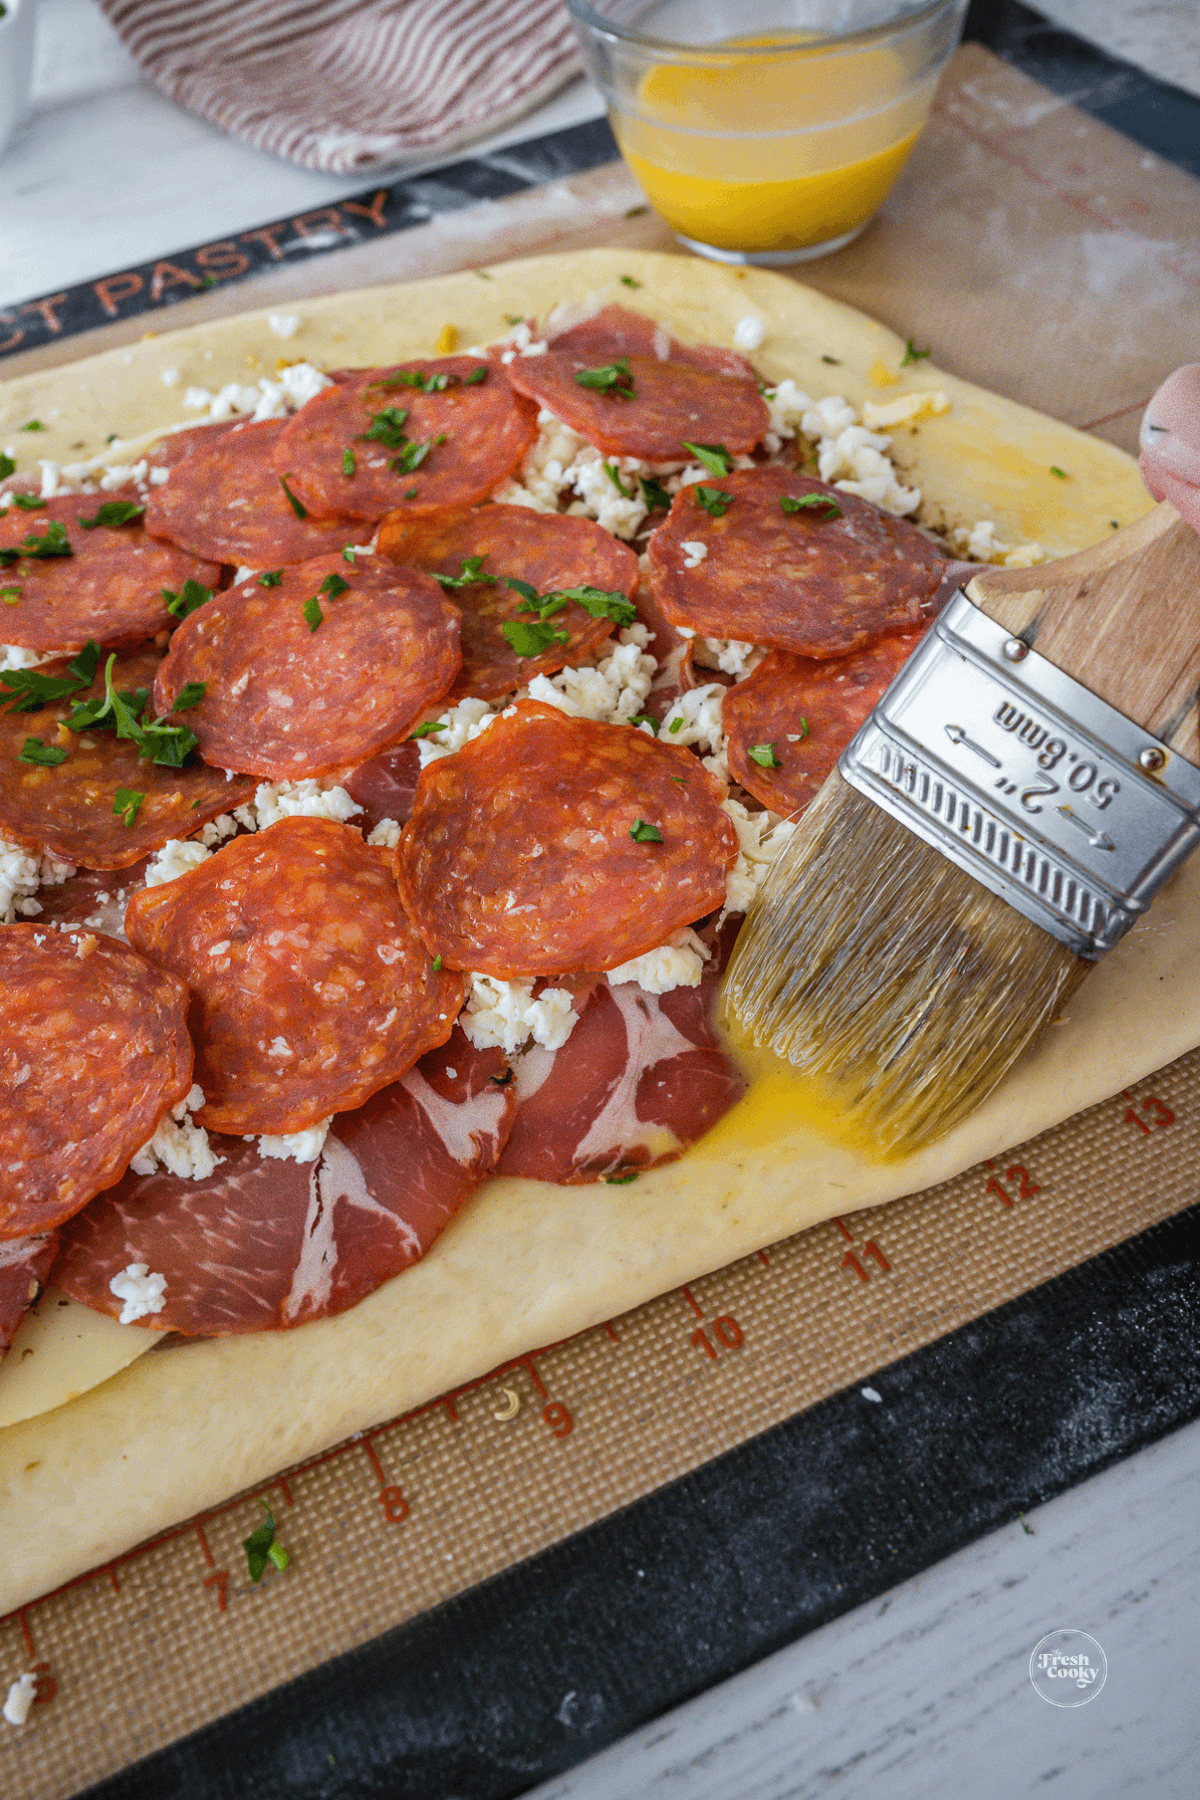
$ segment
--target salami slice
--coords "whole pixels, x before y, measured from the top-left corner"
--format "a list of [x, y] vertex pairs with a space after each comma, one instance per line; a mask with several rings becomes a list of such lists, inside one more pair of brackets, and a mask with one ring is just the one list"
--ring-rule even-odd
[[197, 445], [174, 465], [167, 483], [149, 489], [144, 523], [147, 532], [197, 556], [264, 570], [340, 552], [347, 541], [347, 526], [298, 517], [280, 484], [273, 458], [285, 421], [271, 420], [241, 424], [216, 439]]
[[551, 348], [545, 355], [516, 358], [507, 368], [514, 387], [552, 413], [607, 454], [632, 456], [660, 462], [687, 459], [686, 443], [720, 444], [733, 454], [751, 451], [769, 427], [769, 413], [753, 379], [724, 373], [691, 361], [661, 360], [657, 355], [633, 353], [621, 359], [620, 376], [603, 387], [580, 382], [579, 375], [594, 376], [617, 363], [610, 357], [598, 365], [578, 350]]
[[461, 751], [430, 764], [421, 774], [413, 810], [395, 854], [401, 892], [424, 941], [450, 965], [507, 979], [613, 967], [664, 942], [671, 932], [723, 904], [726, 873], [737, 857], [737, 838], [715, 781], [690, 753], [632, 728], [567, 717], [550, 705], [521, 700]]
[[187, 992], [179, 978], [152, 966], [123, 943], [91, 932], [62, 932], [19, 923], [0, 927], [0, 989], [4, 992], [6, 1017], [0, 1052], [0, 1239], [22, 1238], [53, 1229], [119, 1177], [164, 1116], [190, 1090], [193, 1054], [186, 1026]]
[[57, 1231], [45, 1235], [0, 1241], [0, 1363], [25, 1314], [36, 1299], [56, 1255], [59, 1241]]
[[497, 1172], [559, 1183], [591, 1182], [653, 1167], [678, 1157], [736, 1103], [748, 1085], [726, 1054], [711, 1024], [711, 1009], [735, 928], [726, 928], [699, 986], [653, 995], [632, 984], [600, 984], [567, 1042], [555, 1052], [535, 1045], [519, 1060], [515, 1081], [517, 1108], [512, 1131]]
[[554, 334], [549, 340], [553, 351], [569, 353], [597, 366], [633, 354], [673, 363], [683, 363], [745, 381], [756, 382], [754, 367], [737, 351], [713, 345], [685, 346], [671, 336], [663, 327], [650, 318], [619, 305], [607, 305], [587, 319]]
[[284, 569], [276, 586], [263, 586], [256, 575], [197, 609], [176, 632], [155, 681], [155, 705], [165, 713], [191, 682], [204, 683], [204, 695], [187, 713], [187, 723], [199, 740], [199, 753], [208, 763], [275, 780], [310, 777], [353, 764], [398, 741], [428, 706], [446, 695], [460, 666], [459, 613], [429, 576], [366, 556], [350, 566], [340, 556], [319, 558]]
[[153, 446], [147, 453], [147, 459], [152, 467], [172, 469], [195, 452], [207, 449], [239, 428], [242, 421], [231, 419], [184, 427], [170, 433]]
[[178, 592], [189, 579], [211, 589], [219, 578], [220, 567], [150, 538], [139, 523], [86, 527], [82, 521], [97, 519], [101, 507], [129, 497], [96, 495], [53, 498], [36, 511], [20, 511], [14, 506], [0, 515], [0, 588], [6, 600], [0, 628], [5, 642], [41, 653], [78, 650], [90, 639], [105, 647], [139, 643], [174, 624], [163, 591]]
[[587, 586], [629, 598], [638, 584], [636, 555], [598, 525], [581, 517], [537, 513], [523, 506], [497, 505], [409, 517], [402, 510], [388, 516], [380, 532], [379, 553], [399, 563], [459, 578], [467, 558], [479, 558], [482, 581], [450, 590], [462, 613], [463, 665], [450, 696], [492, 699], [505, 695], [533, 678], [594, 657], [616, 626], [613, 617], [591, 614], [577, 601], [571, 601], [545, 621], [562, 640], [539, 654], [519, 654], [503, 627], [540, 621], [540, 613], [530, 613], [528, 596], [506, 584], [515, 577], [542, 596], [565, 589]]
[[318, 818], [293, 817], [232, 841], [199, 867], [169, 883], [134, 894], [125, 917], [129, 939], [149, 960], [180, 975], [192, 991], [191, 1024], [197, 1048], [196, 1079], [207, 1099], [197, 1117], [207, 1128], [224, 1132], [290, 1134], [360, 1103], [407, 1072], [424, 1052], [446, 1041], [465, 995], [463, 977], [435, 968], [399, 902], [383, 851], [372, 848], [350, 827]]
[[[188, 837], [212, 819], [253, 797], [255, 782], [241, 777], [228, 780], [223, 770], [209, 767], [193, 755], [178, 769], [140, 759], [136, 744], [100, 727], [69, 733], [63, 722], [77, 703], [104, 696], [104, 662], [91, 685], [31, 712], [0, 711], [0, 833], [23, 846], [93, 870], [119, 870], [136, 863], [170, 839]], [[123, 694], [151, 693], [162, 657], [157, 650], [147, 647], [116, 656], [112, 686]], [[55, 763], [21, 760], [31, 738], [53, 752], [66, 750], [65, 760]], [[52, 678], [66, 677], [68, 664], [45, 664], [37, 673]], [[173, 717], [170, 724], [187, 724], [190, 713]]]
[[888, 637], [847, 657], [819, 661], [774, 650], [747, 678], [728, 690], [722, 709], [728, 741], [728, 763], [732, 777], [767, 807], [782, 814], [795, 814], [807, 808], [848, 744], [924, 634], [919, 632]]
[[[719, 518], [703, 509], [693, 485], [679, 491], [666, 522], [650, 539], [651, 588], [668, 620], [705, 634], [781, 649], [816, 658], [838, 657], [889, 633], [911, 631], [934, 617], [934, 599], [947, 563], [942, 551], [915, 527], [854, 496], [780, 466], [764, 466], [715, 479], [711, 485], [732, 498]], [[804, 502], [810, 494], [828, 500], [828, 506], [784, 507], [784, 500]], [[693, 547], [704, 545], [700, 559]]]
[[315, 519], [377, 520], [398, 504], [415, 510], [481, 502], [517, 465], [536, 436], [536, 409], [515, 392], [503, 367], [476, 358], [460, 356], [428, 359], [359, 372], [316, 396], [287, 422], [276, 447], [275, 466], [293, 494]]
[[379, 754], [351, 771], [342, 784], [362, 809], [354, 823], [367, 834], [385, 818], [403, 824], [410, 815], [420, 771], [417, 743], [407, 742]]
[[140, 1323], [193, 1336], [212, 1336], [288, 1327], [345, 1310], [424, 1255], [493, 1166], [507, 1135], [516, 1102], [500, 1051], [476, 1052], [458, 1029], [447, 1043], [356, 1111], [336, 1117], [319, 1160], [305, 1164], [264, 1158], [241, 1138], [212, 1138], [213, 1148], [223, 1159], [211, 1176], [197, 1181], [160, 1173], [147, 1177], [130, 1175], [76, 1217], [65, 1237], [54, 1280], [71, 1297], [101, 1312], [119, 1313], [121, 1303], [108, 1288], [112, 1277], [134, 1262], [165, 1276], [164, 1306]]

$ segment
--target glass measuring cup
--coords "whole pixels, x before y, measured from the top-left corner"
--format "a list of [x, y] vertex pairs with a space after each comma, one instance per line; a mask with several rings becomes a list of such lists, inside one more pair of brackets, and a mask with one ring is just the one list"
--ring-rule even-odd
[[924, 126], [941, 71], [958, 41], [966, 0], [566, 0], [592, 75], [606, 98], [619, 148], [651, 203], [688, 247], [711, 258], [735, 263], [782, 264], [824, 255], [851, 241], [868, 223], [896, 179]]

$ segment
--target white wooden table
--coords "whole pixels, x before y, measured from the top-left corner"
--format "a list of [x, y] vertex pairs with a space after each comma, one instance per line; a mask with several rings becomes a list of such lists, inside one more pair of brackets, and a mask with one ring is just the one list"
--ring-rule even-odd
[[[1195, 1424], [1030, 1514], [1031, 1535], [1009, 1526], [697, 1699], [539, 1790], [539, 1800], [834, 1800], [870, 1792], [880, 1800], [1013, 1800], [1040, 1793], [1192, 1800], [1200, 1791], [1200, 1659], [1195, 1650], [1200, 1599], [1200, 1424]], [[0, 164], [0, 306], [356, 192], [365, 182], [311, 175], [250, 150], [176, 108], [145, 83], [92, 0], [41, 0], [34, 110]], [[1200, 94], [1200, 9], [1193, 0], [1042, 0], [1041, 11], [1167, 79]], [[1026, 1675], [1030, 1653], [1041, 1636], [1060, 1626], [1079, 1626], [1100, 1640], [1110, 1663], [1105, 1690], [1083, 1708], [1052, 1708], [1036, 1695]], [[581, 81], [488, 143], [491, 148], [600, 113], [595, 90]]]

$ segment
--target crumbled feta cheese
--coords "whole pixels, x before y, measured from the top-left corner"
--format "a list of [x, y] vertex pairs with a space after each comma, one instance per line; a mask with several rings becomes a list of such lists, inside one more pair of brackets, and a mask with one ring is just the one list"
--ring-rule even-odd
[[643, 711], [658, 665], [656, 659], [646, 651], [650, 634], [645, 626], [638, 623], [621, 631], [615, 648], [595, 667], [566, 667], [553, 676], [537, 676], [528, 684], [528, 697], [553, 705], [568, 715], [617, 724], [628, 723]]
[[260, 1157], [281, 1160], [293, 1160], [299, 1163], [315, 1162], [321, 1155], [332, 1121], [330, 1116], [303, 1130], [293, 1133], [274, 1136], [261, 1134], [256, 1141]]
[[170, 477], [170, 467], [150, 467], [148, 479], [151, 484], [160, 486], [166, 484]]
[[501, 361], [508, 365], [519, 355], [524, 357], [545, 354], [548, 349], [548, 343], [543, 339], [536, 339], [528, 321], [522, 320], [496, 341], [496, 347], [502, 345], [509, 346], [501, 353]]
[[757, 350], [761, 345], [765, 336], [765, 326], [760, 317], [748, 315], [739, 320], [734, 332], [734, 340], [737, 348], [750, 352]]
[[206, 1129], [194, 1122], [190, 1115], [204, 1105], [204, 1093], [194, 1084], [185, 1099], [176, 1105], [160, 1123], [154, 1135], [132, 1159], [130, 1166], [135, 1174], [150, 1175], [161, 1167], [179, 1178], [206, 1179], [224, 1159], [213, 1151]]
[[739, 839], [739, 852], [737, 861], [727, 877], [725, 909], [722, 915], [747, 911], [775, 860], [786, 846], [796, 828], [796, 822], [767, 811], [752, 814], [741, 802], [727, 798], [721, 805], [734, 824]]
[[294, 336], [300, 325], [301, 321], [299, 315], [292, 314], [270, 313], [268, 317], [268, 327], [276, 335], [285, 339], [289, 339]]
[[[557, 512], [562, 493], [575, 495], [566, 510], [575, 515], [593, 518], [615, 536], [628, 540], [636, 535], [648, 513], [638, 477], [651, 474], [673, 494], [686, 479], [705, 480], [708, 472], [701, 468], [687, 469], [679, 462], [657, 464], [626, 456], [608, 457], [545, 408], [539, 413], [539, 435], [523, 461], [518, 475], [503, 482], [491, 496], [497, 502], [523, 505], [540, 512]], [[746, 466], [747, 459], [738, 458], [738, 466]]]
[[545, 987], [535, 1000], [532, 981], [505, 982], [483, 974], [471, 974], [471, 990], [459, 1022], [472, 1044], [478, 1049], [498, 1047], [511, 1055], [530, 1040], [555, 1051], [568, 1041], [577, 1019], [570, 990]]
[[11, 670], [32, 668], [55, 659], [56, 652], [39, 653], [20, 646], [0, 645], [0, 672]]
[[99, 480], [99, 487], [104, 491], [111, 492], [133, 483], [143, 483], [148, 475], [149, 465], [147, 459], [143, 458], [134, 464], [105, 466], [104, 471]]
[[203, 843], [194, 839], [184, 841], [171, 839], [151, 857], [146, 870], [144, 881], [148, 889], [175, 880], [209, 859], [213, 851]]
[[723, 702], [726, 690], [722, 684], [713, 683], [683, 691], [664, 715], [659, 725], [659, 736], [662, 741], [688, 747], [697, 746], [707, 752], [702, 759], [706, 768], [726, 785], [729, 780], [725, 736], [723, 728]]
[[38, 462], [42, 472], [40, 493], [39, 497], [43, 499], [54, 498], [60, 491], [60, 469], [58, 464], [52, 460], [39, 458]]
[[257, 787], [252, 805], [236, 808], [234, 817], [249, 828], [261, 830], [283, 818], [302, 816], [324, 818], [344, 823], [363, 809], [340, 784], [321, 778], [307, 778], [296, 782], [262, 783]]
[[493, 721], [497, 715], [486, 701], [475, 698], [466, 698], [442, 715], [439, 722], [444, 729], [435, 736], [425, 736], [418, 740], [419, 765], [423, 769], [430, 762], [457, 751], [482, 733]]
[[111, 1279], [109, 1285], [110, 1292], [124, 1303], [118, 1321], [122, 1325], [131, 1324], [144, 1317], [152, 1315], [161, 1310], [167, 1282], [163, 1275], [149, 1272], [147, 1264], [138, 1262], [130, 1265]]
[[393, 849], [398, 843], [402, 828], [399, 822], [391, 818], [382, 818], [367, 835], [367, 844]]
[[699, 986], [708, 952], [700, 939], [690, 927], [675, 932], [665, 944], [605, 972], [610, 984], [635, 983], [648, 993], [661, 994], [679, 987]]
[[37, 1678], [32, 1672], [24, 1672], [9, 1686], [2, 1712], [3, 1719], [10, 1725], [21, 1726], [26, 1723], [36, 1696]]
[[705, 542], [698, 540], [690, 540], [682, 542], [681, 547], [684, 554], [683, 567], [687, 569], [693, 569], [699, 566], [708, 554], [708, 547]]
[[911, 392], [884, 403], [864, 402], [862, 409], [862, 423], [872, 431], [886, 430], [899, 425], [914, 422], [921, 418], [943, 414], [950, 410], [950, 401], [942, 391], [927, 390]]
[[955, 527], [949, 534], [952, 546], [969, 560], [1019, 568], [1034, 566], [1048, 560], [1048, 554], [1040, 544], [1033, 542], [1017, 545], [1006, 544], [998, 538], [994, 521], [977, 521], [972, 527]]
[[161, 371], [161, 379], [164, 386], [171, 387], [177, 386], [180, 380], [180, 371], [176, 368], [168, 368]]
[[766, 653], [761, 647], [736, 640], [696, 637], [693, 648], [693, 659], [695, 663], [708, 668], [715, 668], [741, 679], [751, 673], [763, 659]]
[[856, 408], [842, 396], [827, 396], [815, 402], [788, 377], [766, 396], [771, 420], [763, 441], [768, 451], [776, 454], [786, 439], [800, 432], [815, 443], [820, 478], [900, 516], [914, 513], [920, 505], [920, 490], [903, 487], [890, 460], [891, 440], [861, 424]]
[[61, 884], [75, 873], [75, 867], [48, 856], [40, 856], [0, 836], [0, 922], [11, 925], [17, 917], [34, 917], [43, 909], [35, 897], [40, 886]]
[[189, 387], [184, 394], [184, 404], [189, 410], [206, 411], [210, 420], [216, 422], [249, 413], [255, 421], [285, 416], [290, 409], [300, 407], [331, 384], [329, 378], [309, 363], [301, 362], [283, 368], [274, 381], [262, 376], [255, 387], [235, 382], [229, 383], [216, 393], [205, 387]]

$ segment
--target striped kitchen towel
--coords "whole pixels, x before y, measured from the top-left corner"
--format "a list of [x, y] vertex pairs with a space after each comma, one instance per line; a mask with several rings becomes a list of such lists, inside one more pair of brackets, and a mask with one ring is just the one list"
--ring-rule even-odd
[[309, 169], [346, 175], [395, 162], [411, 152], [452, 146], [497, 128], [535, 106], [578, 71], [581, 60], [562, 0], [101, 0], [104, 11], [143, 70], [168, 97], [244, 141]]

